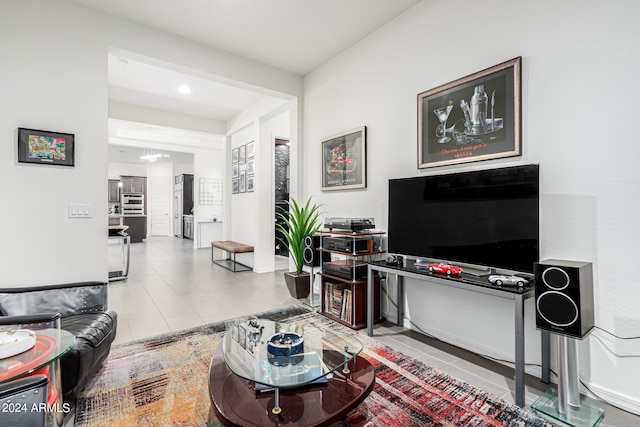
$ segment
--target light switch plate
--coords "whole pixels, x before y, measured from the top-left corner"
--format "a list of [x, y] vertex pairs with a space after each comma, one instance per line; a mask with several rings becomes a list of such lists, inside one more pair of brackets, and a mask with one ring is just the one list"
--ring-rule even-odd
[[90, 204], [68, 204], [68, 218], [91, 218], [91, 213], [92, 209]]

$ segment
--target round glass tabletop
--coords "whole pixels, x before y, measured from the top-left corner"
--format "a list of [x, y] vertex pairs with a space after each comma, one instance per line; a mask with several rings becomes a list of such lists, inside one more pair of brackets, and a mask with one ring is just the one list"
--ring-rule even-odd
[[308, 326], [257, 319], [249, 321], [235, 323], [229, 328], [224, 336], [222, 344], [223, 357], [228, 367], [234, 374], [263, 386], [276, 389], [294, 387], [325, 380], [327, 375], [338, 369], [348, 372], [348, 363], [357, 356], [363, 348], [363, 344], [355, 338], [330, 330]]
[[29, 374], [57, 360], [69, 351], [74, 344], [76, 339], [74, 335], [67, 331], [59, 329], [45, 329], [41, 330], [34, 330], [36, 337], [35, 345], [29, 349], [16, 355], [2, 359], [0, 359], [0, 384], [4, 383]]

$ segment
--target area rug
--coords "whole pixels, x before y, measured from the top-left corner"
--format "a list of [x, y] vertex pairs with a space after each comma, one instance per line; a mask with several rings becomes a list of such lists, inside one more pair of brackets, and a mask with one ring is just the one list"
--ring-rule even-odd
[[[221, 426], [212, 411], [208, 391], [208, 369], [211, 357], [226, 329], [234, 319], [116, 346], [102, 367], [78, 398], [76, 410], [75, 427], [123, 426]], [[357, 336], [365, 345], [362, 355], [372, 364], [376, 373], [376, 385], [370, 396], [336, 426], [368, 427], [373, 426], [465, 426], [549, 427], [554, 425], [529, 412], [445, 374], [361, 334]], [[294, 306], [284, 309], [260, 313], [250, 317], [333, 328], [349, 335], [355, 332], [301, 306]]]

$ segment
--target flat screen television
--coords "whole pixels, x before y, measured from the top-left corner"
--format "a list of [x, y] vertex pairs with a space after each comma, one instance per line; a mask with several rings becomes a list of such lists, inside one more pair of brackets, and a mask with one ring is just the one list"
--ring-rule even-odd
[[533, 264], [539, 260], [539, 165], [523, 165], [519, 166], [467, 172], [389, 180], [389, 206], [388, 253], [425, 258], [441, 261], [527, 273], [533, 273]]

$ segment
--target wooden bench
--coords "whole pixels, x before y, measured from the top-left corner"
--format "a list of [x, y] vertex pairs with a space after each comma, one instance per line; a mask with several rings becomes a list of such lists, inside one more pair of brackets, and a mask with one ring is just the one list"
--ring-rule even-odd
[[[232, 241], [211, 241], [211, 256], [212, 262], [234, 272], [245, 271], [249, 271], [253, 269], [246, 265], [236, 261], [236, 253], [250, 253], [254, 252], [254, 247], [244, 244]], [[229, 256], [225, 259], [219, 260], [214, 259], [214, 248], [217, 248], [227, 252]]]

